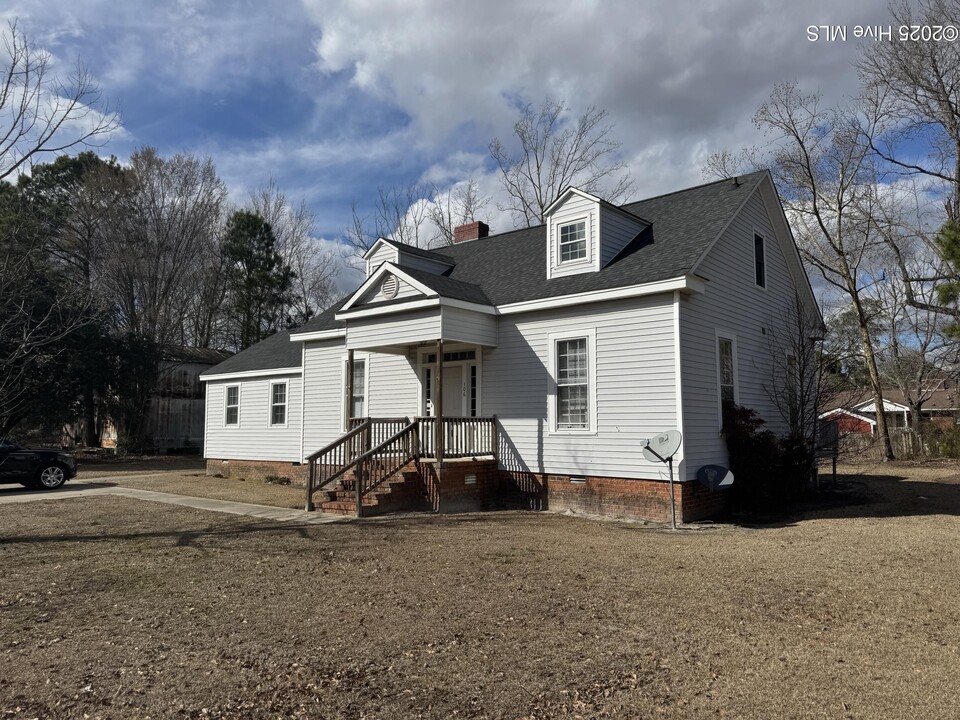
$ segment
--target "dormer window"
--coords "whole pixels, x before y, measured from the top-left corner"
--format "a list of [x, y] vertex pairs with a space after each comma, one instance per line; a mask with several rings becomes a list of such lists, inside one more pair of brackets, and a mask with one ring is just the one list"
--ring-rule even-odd
[[565, 224], [558, 226], [560, 263], [564, 263], [585, 259], [587, 255], [586, 230], [586, 220], [580, 220], [575, 222]]

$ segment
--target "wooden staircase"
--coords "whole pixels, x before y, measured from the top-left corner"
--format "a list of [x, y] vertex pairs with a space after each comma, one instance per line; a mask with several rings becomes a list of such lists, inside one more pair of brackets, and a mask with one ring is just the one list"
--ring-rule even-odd
[[[363, 496], [363, 516], [370, 516], [396, 512], [430, 511], [432, 508], [419, 472], [414, 469], [396, 473], [372, 491]], [[343, 515], [353, 515], [356, 511], [356, 479], [352, 477], [344, 477], [336, 489], [325, 491], [327, 498], [316, 503], [316, 509], [325, 513]]]
[[364, 515], [390, 512], [433, 509], [425, 484], [415, 465], [424, 457], [437, 459], [495, 455], [497, 444], [496, 418], [445, 418], [439, 426], [436, 418], [424, 417], [411, 420], [407, 418], [359, 418], [347, 433], [306, 458], [309, 465], [305, 507], [307, 511], [318, 510], [331, 513]]

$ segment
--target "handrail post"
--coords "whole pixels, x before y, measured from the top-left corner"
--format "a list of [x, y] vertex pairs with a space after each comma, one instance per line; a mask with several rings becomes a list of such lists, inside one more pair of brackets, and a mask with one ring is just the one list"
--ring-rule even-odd
[[493, 415], [491, 420], [492, 430], [491, 434], [492, 438], [492, 443], [491, 454], [493, 455], [494, 459], [498, 461], [499, 445], [499, 434], [497, 422], [497, 416]]
[[363, 492], [362, 488], [363, 484], [363, 478], [366, 461], [362, 459], [357, 465], [355, 471], [355, 498], [356, 502], [355, 509], [357, 518], [362, 517], [362, 508]]
[[311, 458], [308, 472], [307, 487], [305, 509], [307, 512], [311, 512], [315, 510], [312, 498], [313, 492], [314, 479], [315, 463]]

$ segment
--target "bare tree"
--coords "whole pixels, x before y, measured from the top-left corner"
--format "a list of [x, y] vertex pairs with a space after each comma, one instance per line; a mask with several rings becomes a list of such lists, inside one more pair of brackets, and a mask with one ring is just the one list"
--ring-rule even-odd
[[[796, 234], [797, 243], [804, 260], [818, 271], [825, 281], [849, 300], [855, 316], [875, 404], [878, 409], [883, 408], [883, 389], [878, 367], [875, 340], [871, 332], [869, 312], [865, 306], [865, 292], [874, 280], [869, 271], [875, 256], [884, 246], [884, 240], [874, 220], [881, 200], [873, 153], [869, 143], [865, 141], [853, 114], [845, 110], [821, 108], [819, 94], [803, 94], [794, 82], [776, 86], [769, 100], [760, 106], [754, 118], [756, 126], [777, 138], [767, 152], [748, 151], [743, 157], [769, 165]], [[893, 459], [893, 452], [884, 415], [881, 410], [877, 415], [877, 426], [885, 459]], [[713, 162], [714, 167], [724, 167], [721, 159]]]
[[431, 201], [436, 193], [434, 186], [428, 183], [410, 183], [388, 187], [378, 187], [375, 210], [363, 215], [356, 200], [351, 203], [351, 224], [342, 232], [346, 243], [345, 257], [349, 263], [357, 264], [369, 248], [381, 237], [388, 238], [417, 247], [426, 247], [432, 239], [428, 232], [431, 215]]
[[625, 162], [619, 158], [621, 144], [612, 138], [613, 125], [605, 124], [607, 112], [591, 106], [572, 123], [567, 118], [567, 105], [562, 101], [546, 100], [537, 110], [530, 103], [523, 106], [513, 128], [515, 140], [520, 146], [516, 153], [497, 137], [492, 140], [488, 148], [501, 173], [501, 180], [509, 200], [498, 209], [511, 212], [515, 225], [529, 227], [543, 223], [543, 212], [567, 186], [574, 185], [587, 192], [600, 195], [610, 202], [622, 200], [632, 191], [633, 183]]
[[457, 226], [472, 222], [476, 219], [477, 214], [489, 204], [490, 197], [482, 194], [478, 183], [474, 178], [459, 183], [435, 196], [430, 207], [429, 218], [435, 228], [435, 234], [432, 244], [436, 246], [452, 245], [454, 241], [454, 230]]
[[115, 110], [101, 109], [103, 98], [99, 87], [86, 67], [78, 60], [69, 76], [63, 78], [53, 72], [51, 55], [33, 45], [13, 20], [1, 37], [4, 47], [4, 64], [0, 68], [0, 180], [19, 172], [38, 155], [62, 153], [79, 146], [102, 145], [119, 126], [119, 114]]
[[429, 213], [430, 200], [436, 192], [432, 185], [425, 183], [410, 183], [389, 188], [378, 188], [378, 200], [376, 210], [376, 222], [379, 236], [389, 237], [400, 242], [417, 247], [426, 247], [429, 239], [425, 232]]
[[[858, 65], [864, 89], [867, 110], [879, 130], [867, 135], [871, 147], [889, 166], [893, 173], [922, 176], [946, 187], [946, 208], [949, 219], [960, 220], [960, 46], [955, 42], [920, 39], [913, 41], [880, 42], [865, 44]], [[920, 0], [916, 2], [897, 0], [889, 6], [894, 26], [900, 28], [933, 28], [953, 25], [960, 16], [960, 0]], [[925, 155], [916, 153], [918, 147], [926, 149]]]
[[142, 148], [131, 156], [130, 169], [133, 186], [111, 224], [106, 281], [117, 305], [121, 327], [160, 346], [170, 343], [189, 344], [188, 322], [193, 305], [192, 300], [202, 277], [207, 275], [202, 260], [218, 257], [209, 247], [218, 241], [227, 190], [210, 160], [180, 154], [165, 160], [153, 148]]
[[[789, 429], [789, 437], [806, 447], [811, 464], [815, 458], [814, 450], [818, 446], [819, 412], [825, 406], [831, 406], [841, 395], [846, 388], [842, 379], [831, 366], [833, 359], [824, 354], [822, 344], [825, 329], [821, 321], [802, 300], [799, 295], [795, 295], [793, 303], [786, 308], [780, 320], [768, 336], [772, 361], [769, 374], [763, 387]], [[814, 467], [809, 468], [812, 477]]]
[[4, 184], [0, 189], [3, 200], [3, 218], [0, 224], [0, 435], [5, 434], [21, 420], [37, 388], [28, 381], [38, 377], [52, 364], [60, 350], [62, 341], [88, 322], [89, 297], [84, 288], [58, 281], [57, 273], [50, 265], [49, 251], [42, 233], [37, 232], [35, 218], [10, 186]]
[[316, 238], [316, 217], [303, 201], [299, 206], [292, 206], [272, 178], [267, 185], [260, 188], [251, 195], [249, 206], [271, 226], [276, 243], [276, 250], [295, 274], [292, 291], [289, 296], [292, 304], [284, 310], [291, 324], [300, 325], [318, 312], [329, 306], [334, 299], [335, 289], [334, 281], [339, 271], [332, 253], [323, 249]]
[[[911, 411], [914, 451], [918, 450], [921, 414], [924, 404], [931, 399], [940, 382], [951, 377], [959, 359], [957, 341], [945, 333], [949, 318], [941, 313], [921, 310], [911, 305], [904, 290], [902, 277], [895, 274], [877, 286], [884, 309], [885, 333], [886, 343], [879, 353], [881, 374], [887, 385], [899, 389]], [[930, 285], [917, 286], [921, 299], [927, 300], [936, 291]], [[936, 266], [930, 268], [936, 273]]]

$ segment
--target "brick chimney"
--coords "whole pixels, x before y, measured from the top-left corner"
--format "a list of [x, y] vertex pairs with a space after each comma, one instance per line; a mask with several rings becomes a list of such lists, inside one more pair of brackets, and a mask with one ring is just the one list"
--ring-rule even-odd
[[468, 224], [458, 226], [454, 228], [454, 243], [459, 243], [465, 241], [487, 237], [489, 233], [489, 226], [485, 223], [480, 221], [476, 221]]

